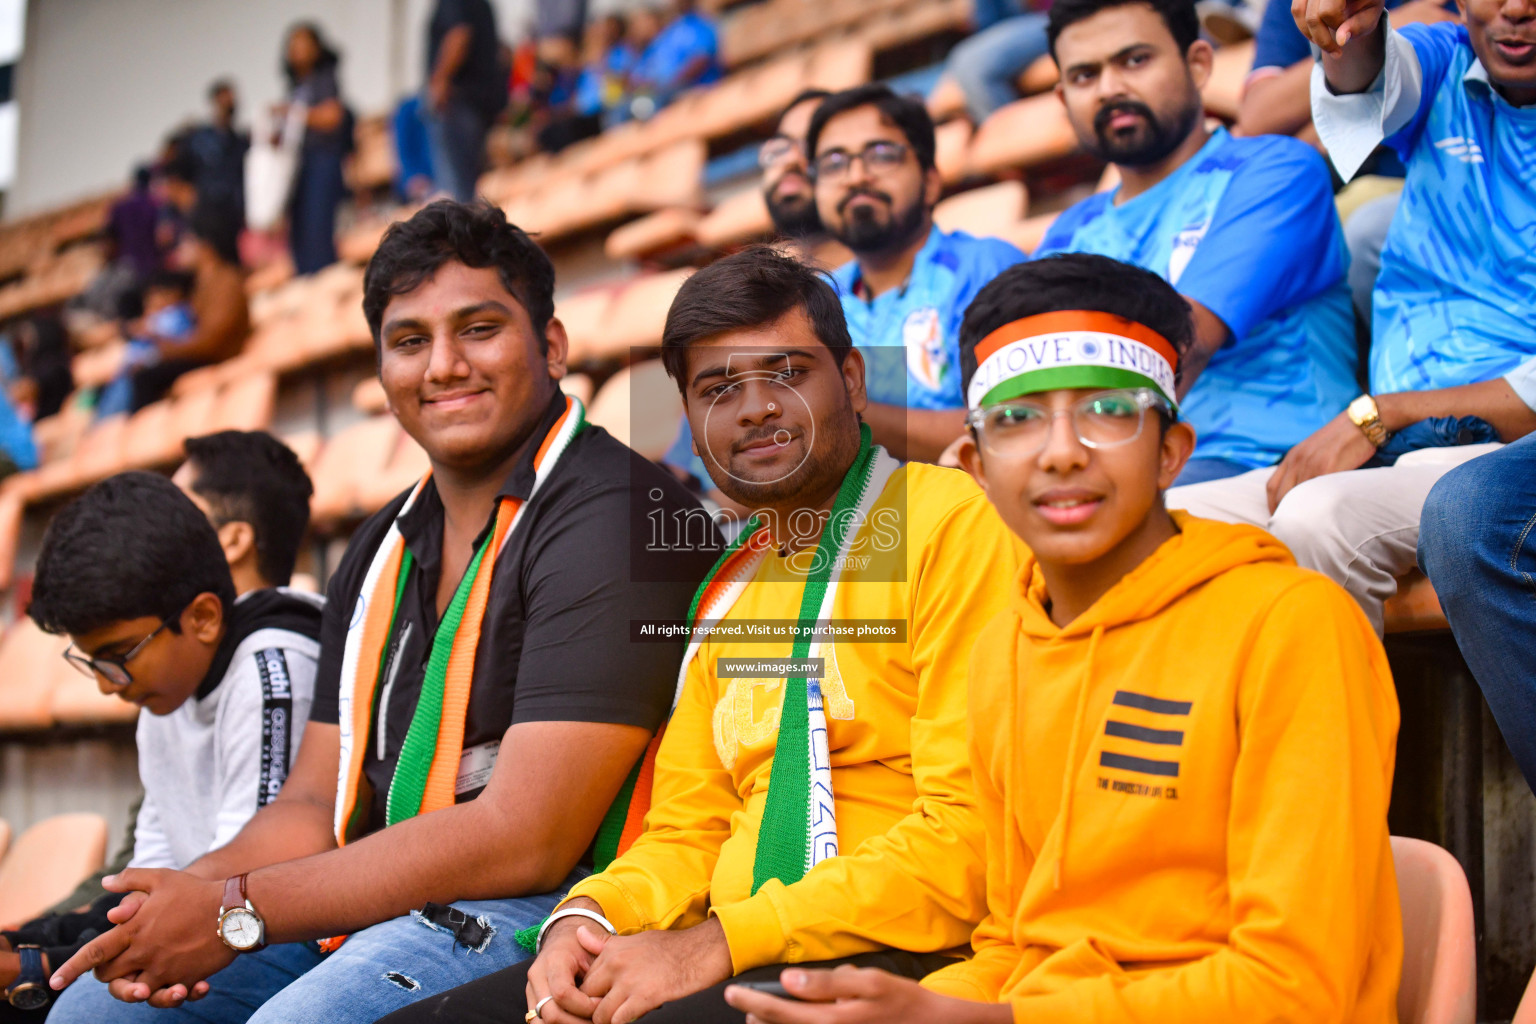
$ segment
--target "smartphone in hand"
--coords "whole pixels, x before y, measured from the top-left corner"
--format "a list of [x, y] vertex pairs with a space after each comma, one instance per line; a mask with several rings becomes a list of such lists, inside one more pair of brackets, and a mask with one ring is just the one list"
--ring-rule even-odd
[[766, 981], [739, 981], [734, 984], [747, 989], [776, 997], [793, 1001], [800, 1001], [797, 997], [788, 992], [779, 980], [770, 980]]

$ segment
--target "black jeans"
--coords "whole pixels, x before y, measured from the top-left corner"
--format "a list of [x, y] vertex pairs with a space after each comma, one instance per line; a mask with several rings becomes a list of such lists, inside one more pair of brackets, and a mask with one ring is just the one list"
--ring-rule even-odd
[[[440, 995], [417, 1002], [380, 1020], [378, 1024], [501, 1024], [520, 1020], [525, 1009], [527, 976], [530, 959]], [[787, 965], [775, 965], [747, 971], [736, 977], [656, 1009], [644, 1017], [645, 1024], [743, 1024], [745, 1015], [729, 1006], [722, 997], [726, 986], [739, 981], [776, 980]], [[907, 978], [918, 979], [954, 961], [938, 954], [915, 954], [891, 950], [824, 962], [794, 965], [809, 968], [830, 968], [845, 964], [878, 968]]]

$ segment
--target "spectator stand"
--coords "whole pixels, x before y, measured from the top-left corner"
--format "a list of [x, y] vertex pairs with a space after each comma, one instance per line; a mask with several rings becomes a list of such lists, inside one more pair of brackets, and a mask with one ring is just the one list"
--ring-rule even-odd
[[[0, 814], [23, 829], [86, 795], [92, 807], [127, 809], [134, 785], [130, 708], [98, 694], [58, 656], [63, 644], [20, 617], [42, 528], [59, 503], [105, 475], [127, 468], [169, 470], [179, 461], [184, 437], [226, 427], [271, 429], [292, 444], [314, 476], [313, 546], [300, 571], [322, 585], [356, 524], [421, 475], [425, 457], [386, 412], [360, 303], [362, 268], [390, 223], [414, 212], [387, 199], [394, 161], [384, 117], [361, 118], [348, 182], [363, 199], [343, 223], [337, 265], [308, 279], [294, 278], [284, 259], [274, 260], [249, 275], [253, 332], [236, 359], [185, 375], [168, 398], [131, 416], [96, 423], [77, 400], [34, 428], [44, 461], [38, 470], [0, 482], [0, 581], [13, 622], [0, 636]], [[566, 390], [587, 400], [592, 419], [654, 459], [671, 443], [677, 395], [654, 356], [670, 301], [693, 268], [772, 233], [757, 181], [755, 151], [788, 101], [805, 87], [844, 88], [874, 79], [919, 82], [970, 24], [970, 0], [706, 0], [720, 19], [724, 80], [687, 92], [646, 122], [628, 122], [563, 150], [488, 171], [478, 191], [539, 238], [557, 265], [556, 311], [572, 341]], [[1429, 583], [1410, 579], [1387, 610], [1389, 651], [1404, 711], [1391, 820], [1393, 833], [1432, 840], [1454, 854], [1470, 883], [1477, 926], [1482, 1015], [1508, 1018], [1536, 962], [1536, 804], [1516, 770], [1449, 635]], [[1111, 182], [1100, 164], [1080, 151], [1053, 88], [1055, 65], [1043, 59], [1021, 75], [1021, 98], [974, 127], [951, 101], [935, 95], [939, 167], [947, 192], [935, 215], [942, 227], [1004, 237], [1032, 250], [1058, 211]], [[56, 306], [85, 287], [99, 263], [107, 196], [0, 228], [0, 322]], [[1205, 99], [1211, 117], [1233, 120], [1253, 46], [1221, 46]], [[83, 334], [75, 366], [77, 388], [109, 379], [116, 366], [109, 331]], [[847, 257], [835, 251], [819, 255], [832, 265]]]

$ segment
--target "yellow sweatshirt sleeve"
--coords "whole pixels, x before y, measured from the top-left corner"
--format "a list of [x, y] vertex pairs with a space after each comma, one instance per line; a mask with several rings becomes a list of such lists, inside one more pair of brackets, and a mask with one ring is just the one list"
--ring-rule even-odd
[[[1398, 720], [1395, 692], [1381, 646], [1356, 604], [1337, 586], [1319, 577], [1292, 587], [1276, 601], [1255, 639], [1237, 697], [1240, 747], [1231, 790], [1228, 848], [1232, 924], [1229, 944], [1219, 952], [1181, 967], [1130, 976], [1098, 976], [1051, 993], [1012, 1000], [1014, 1021], [1045, 1024], [1085, 1021], [1210, 1024], [1300, 1021], [1323, 1024], [1357, 1020], [1356, 999], [1367, 963], [1391, 964], [1385, 975], [1395, 992], [1401, 958], [1401, 925], [1386, 822]], [[1374, 994], [1390, 1015], [1393, 998]]]
[[[985, 825], [985, 863], [993, 868], [986, 872], [986, 914], [972, 936], [973, 957], [950, 965], [924, 978], [923, 986], [941, 994], [974, 1001], [997, 1002], [1021, 955], [1011, 936], [1015, 894], [1007, 883], [1008, 873], [1002, 869], [1011, 857], [1003, 838], [1008, 819], [1004, 796], [994, 775], [995, 747], [981, 718], [1007, 714], [1006, 687], [1015, 683], [997, 656], [1014, 635], [1014, 616], [1004, 613], [993, 620], [980, 639], [971, 659], [970, 683], [969, 746], [975, 804], [979, 818]], [[1034, 862], [1027, 849], [1020, 850], [1026, 859], [1020, 874], [1026, 874]], [[994, 637], [1000, 639], [997, 644], [987, 642]]]
[[725, 930], [736, 972], [770, 964], [806, 962], [845, 957], [888, 946], [915, 952], [937, 951], [964, 945], [984, 909], [983, 834], [974, 806], [965, 737], [966, 677], [970, 651], [979, 630], [1005, 604], [1006, 588], [974, 586], [977, 566], [1015, 566], [1018, 557], [1011, 537], [978, 495], [951, 508], [913, 562], [908, 632], [918, 689], [916, 712], [911, 721], [911, 761], [916, 793], [912, 811], [884, 833], [837, 857], [823, 861], [790, 887], [771, 880], [749, 899], [713, 910]]
[[705, 657], [701, 653], [688, 667], [684, 689], [658, 749], [651, 806], [642, 835], [602, 872], [585, 879], [573, 888], [567, 898], [583, 896], [599, 902], [604, 914], [622, 935], [655, 928], [687, 927], [704, 921], [708, 895], [719, 850], [729, 837], [731, 817], [742, 805], [730, 774], [722, 768], [712, 740], [712, 696], [704, 669]]

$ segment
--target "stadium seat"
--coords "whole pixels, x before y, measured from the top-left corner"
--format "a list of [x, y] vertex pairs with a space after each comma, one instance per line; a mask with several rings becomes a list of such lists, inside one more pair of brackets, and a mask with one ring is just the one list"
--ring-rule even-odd
[[123, 441], [123, 463], [126, 468], [149, 469], [167, 464], [181, 457], [184, 436], [177, 431], [176, 399], [165, 399], [146, 406], [130, 417]]
[[1000, 232], [1008, 226], [1023, 221], [1027, 209], [1028, 193], [1026, 186], [1020, 181], [1006, 181], [956, 194], [940, 202], [933, 211], [934, 222], [945, 232], [963, 231], [976, 236], [1001, 236]]
[[693, 270], [685, 268], [638, 278], [615, 297], [606, 317], [604, 327], [595, 343], [586, 349], [587, 358], [627, 360], [633, 347], [659, 345], [667, 313], [678, 290]]
[[59, 665], [75, 672], [61, 657], [68, 643], [65, 638], [46, 633], [29, 618], [22, 615], [0, 637], [0, 730], [13, 731], [42, 729], [53, 725], [52, 705], [53, 691]]
[[1054, 59], [1048, 53], [1034, 60], [1019, 77], [1018, 86], [1021, 94], [1027, 96], [1052, 90], [1059, 80], [1059, 70]]
[[1244, 84], [1252, 67], [1256, 43], [1250, 40], [1243, 43], [1222, 47], [1216, 50], [1211, 75], [1202, 92], [1206, 111], [1229, 121], [1236, 121], [1241, 102]]
[[14, 841], [0, 866], [0, 924], [9, 927], [32, 919], [69, 895], [81, 881], [105, 863], [108, 828], [106, 820], [97, 814], [78, 813], [60, 815], [43, 820], [25, 831]]
[[973, 11], [971, 0], [917, 0], [902, 7], [889, 11], [884, 16], [870, 19], [860, 33], [861, 37], [877, 51], [891, 50], [947, 33], [962, 32], [969, 29]]
[[1398, 1020], [1404, 1024], [1473, 1024], [1476, 1018], [1476, 943], [1471, 892], [1461, 867], [1449, 852], [1429, 842], [1395, 836], [1391, 840], [1403, 920], [1404, 956], [1398, 999]]
[[602, 332], [615, 295], [611, 289], [604, 287], [579, 293], [562, 300], [556, 304], [555, 315], [564, 327], [569, 341], [566, 365], [575, 366], [585, 362], [601, 347]]
[[9, 588], [14, 578], [14, 567], [19, 548], [25, 510], [25, 487], [8, 483], [0, 485], [0, 589]]
[[560, 388], [566, 394], [576, 398], [585, 404], [590, 405], [594, 391], [594, 385], [591, 377], [582, 373], [568, 373], [560, 382]]
[[1448, 626], [1441, 604], [1431, 582], [1421, 573], [1415, 570], [1398, 580], [1398, 592], [1386, 601], [1384, 608], [1385, 632], [1393, 634], [1446, 630]]
[[316, 430], [305, 430], [290, 434], [281, 435], [280, 440], [295, 453], [300, 462], [311, 475], [323, 443], [321, 435]]
[[1034, 167], [1069, 155], [1078, 149], [1078, 141], [1061, 103], [1053, 94], [1025, 97], [995, 111], [977, 130], [970, 145], [969, 162], [971, 173], [990, 176], [1012, 169]]
[[954, 184], [968, 175], [968, 149], [973, 133], [970, 122], [962, 118], [956, 118], [937, 125], [935, 132], [935, 163], [945, 184]]
[[604, 251], [610, 259], [619, 261], [646, 258], [685, 246], [694, 241], [695, 233], [703, 215], [695, 209], [669, 208], [656, 211], [622, 225], [610, 232], [605, 242]]
[[[855, 37], [828, 41], [819, 46], [812, 52], [805, 79], [805, 86], [821, 88], [836, 92], [861, 85], [871, 80], [874, 66], [874, 50], [867, 40]], [[785, 98], [780, 108], [793, 98], [793, 94]]]
[[667, 375], [660, 359], [649, 359], [621, 369], [607, 381], [592, 400], [587, 417], [590, 422], [603, 428], [648, 459], [657, 460], [663, 456], [676, 438], [682, 407], [677, 386]]
[[1043, 239], [1059, 213], [1051, 213], [1030, 217], [1008, 226], [997, 234], [1017, 247], [1027, 254], [1033, 253]]
[[98, 421], [82, 439], [70, 461], [74, 474], [70, 488], [85, 486], [121, 470], [124, 464], [123, 449], [128, 416], [122, 413]]
[[359, 421], [327, 439], [315, 461], [312, 475], [315, 487], [310, 507], [313, 519], [321, 523], [332, 523], [355, 515], [359, 508], [359, 489], [364, 481], [376, 479], [384, 472], [393, 451], [395, 440], [400, 428], [392, 416], [380, 415]]
[[[382, 508], [401, 492], [413, 486], [427, 473], [430, 467], [426, 454], [415, 441], [396, 425], [389, 447], [388, 455], [380, 472], [360, 477], [357, 493], [357, 502], [361, 513], [371, 514]], [[393, 417], [386, 417], [393, 423]]]
[[747, 242], [770, 237], [773, 231], [773, 223], [760, 187], [754, 184], [721, 200], [699, 223], [696, 235], [701, 245], [713, 249], [724, 249]]
[[220, 389], [216, 405], [206, 429], [210, 432], [220, 430], [235, 430], [246, 431], [265, 430], [270, 426], [276, 401], [277, 377], [272, 373], [254, 372], [231, 380]]
[[378, 415], [387, 412], [387, 397], [379, 378], [374, 374], [361, 380], [353, 389], [351, 396], [351, 402], [354, 408], [368, 416]]

